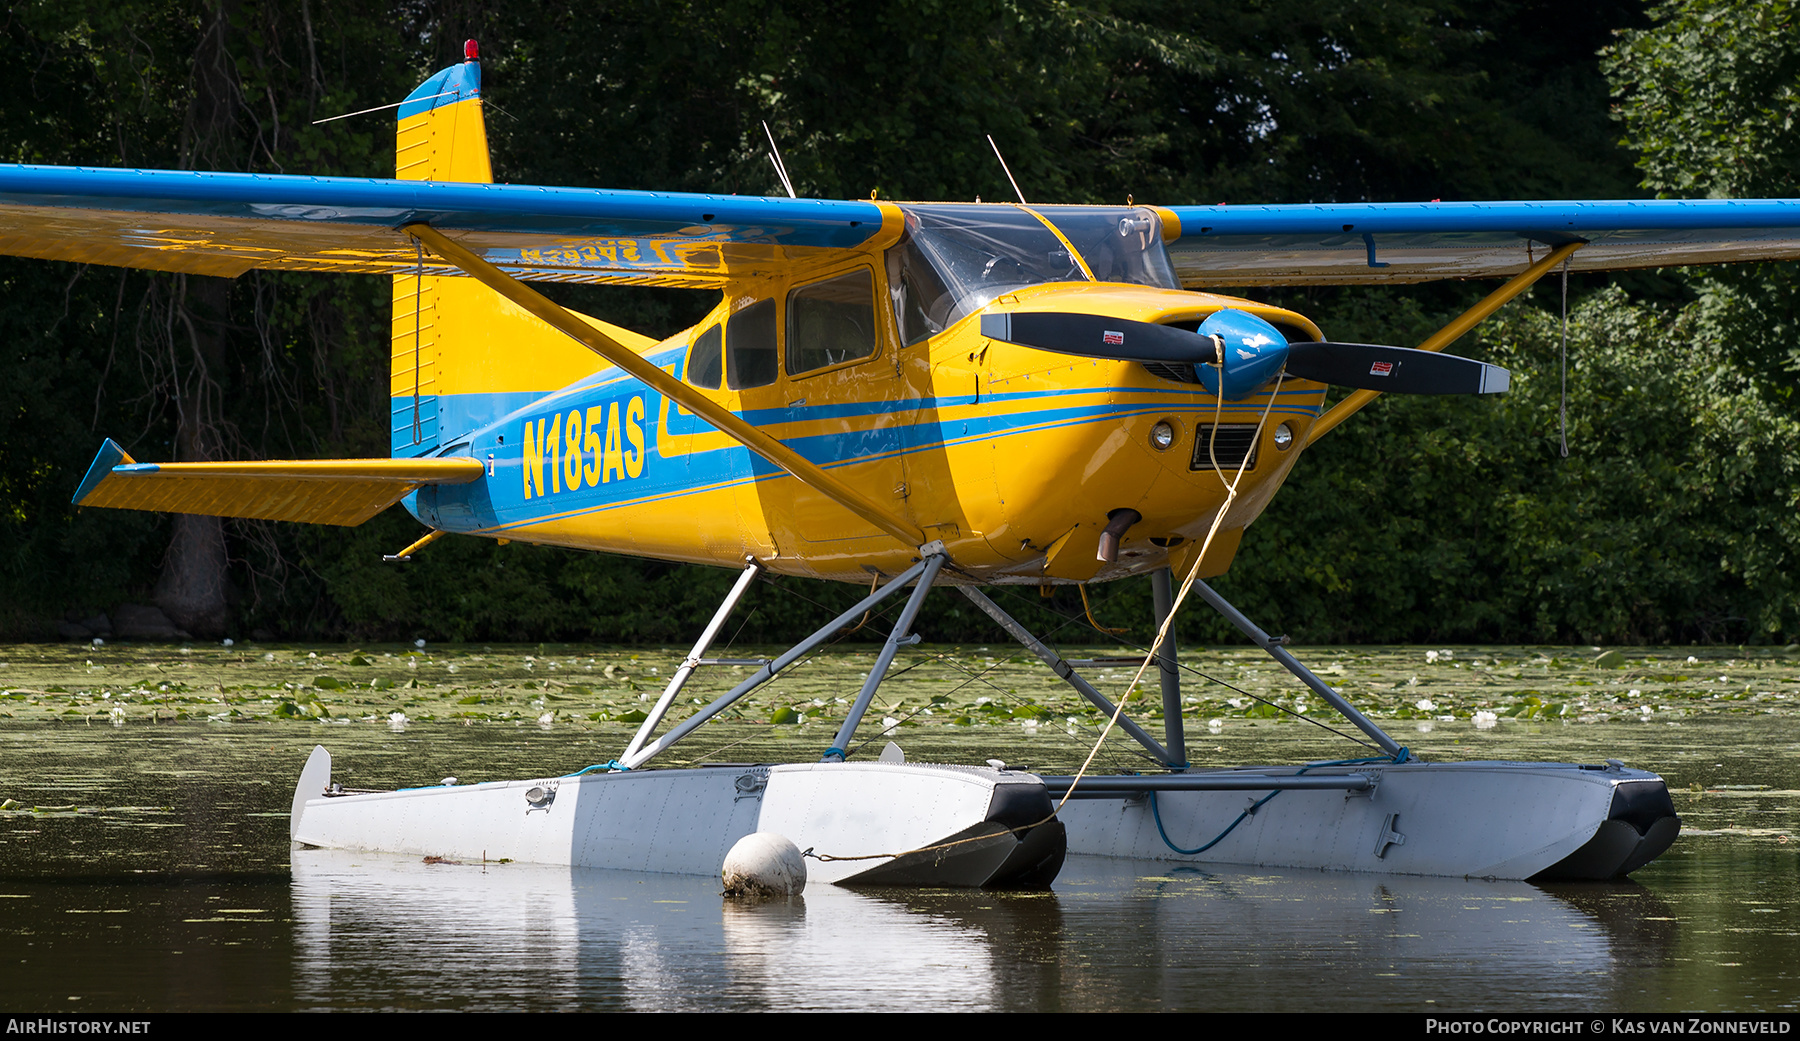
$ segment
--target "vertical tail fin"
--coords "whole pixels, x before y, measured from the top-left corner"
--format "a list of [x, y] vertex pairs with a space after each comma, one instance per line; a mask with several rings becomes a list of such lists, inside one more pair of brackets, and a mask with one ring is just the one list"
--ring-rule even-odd
[[[393, 276], [391, 348], [391, 453], [395, 458], [426, 455], [532, 401], [599, 370], [605, 364], [592, 352], [469, 277]], [[480, 68], [474, 40], [465, 45], [466, 61], [437, 73], [418, 87], [400, 107], [396, 135], [396, 176], [400, 179], [493, 183], [481, 98]], [[654, 341], [589, 318], [616, 338], [642, 350]]]
[[[480, 68], [472, 40], [465, 50], [469, 60], [436, 73], [413, 91], [399, 108], [396, 132], [396, 178], [405, 179], [492, 183], [492, 172], [480, 97]], [[464, 280], [398, 275], [393, 277], [391, 380], [391, 454], [396, 457], [421, 455], [439, 446], [439, 391], [440, 305], [480, 287]]]
[[466, 44], [467, 59], [432, 76], [412, 92], [398, 110], [396, 136], [396, 178], [481, 183], [493, 183], [480, 91], [480, 65], [474, 54], [474, 40]]

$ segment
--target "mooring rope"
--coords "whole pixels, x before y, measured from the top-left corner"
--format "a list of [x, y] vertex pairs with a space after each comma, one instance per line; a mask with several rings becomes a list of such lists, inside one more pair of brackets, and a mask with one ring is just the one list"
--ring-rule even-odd
[[[1194, 582], [1218, 531], [1238, 494], [1238, 489], [1280, 390], [1278, 381], [1269, 397], [1251, 440], [1251, 449], [1246, 452], [1234, 477], [1227, 482], [1216, 456], [1216, 438], [1223, 411], [1223, 384], [1215, 402], [1215, 418], [1208, 441], [1209, 458], [1226, 491], [1226, 497], [1216, 514], [1205, 538], [1143, 662], [1117, 703], [1113, 714], [1055, 808], [1059, 812], [1073, 794], [1121, 717], [1125, 706], [1137, 694], [1142, 677], [1155, 661]], [[1170, 755], [1179, 755], [1185, 764], [1185, 750], [1167, 750]]]
[[1079, 785], [1121, 717], [1126, 704], [1136, 693], [1143, 676], [1153, 662], [1192, 586], [1209, 549], [1238, 493], [1238, 488], [1279, 392], [1278, 382], [1270, 394], [1251, 441], [1252, 449], [1246, 452], [1232, 480], [1226, 481], [1216, 456], [1216, 438], [1223, 411], [1222, 392], [1216, 400], [1214, 425], [1208, 443], [1209, 458], [1226, 491], [1226, 497], [1214, 518], [1206, 537], [1145, 658], [1123, 696], [1118, 700], [1114, 712], [1065, 792], [1046, 817], [1026, 825], [1011, 827], [996, 824], [997, 832], [944, 842], [899, 852], [843, 856], [817, 853], [810, 847], [802, 855], [822, 862], [894, 859], [924, 853], [939, 852], [969, 843], [990, 841], [1004, 832], [1018, 835], [1054, 820]]

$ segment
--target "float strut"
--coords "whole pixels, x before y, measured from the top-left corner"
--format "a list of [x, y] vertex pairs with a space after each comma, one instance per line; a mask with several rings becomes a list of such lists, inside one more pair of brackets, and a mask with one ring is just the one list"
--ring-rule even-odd
[[1204, 582], [1196, 579], [1193, 588], [1203, 599], [1279, 663], [1379, 745], [1387, 753], [1400, 762], [1401, 746], [1246, 617]]
[[[1053, 650], [1032, 634], [978, 589], [972, 586], [958, 586], [959, 590], [987, 614], [1020, 643], [1035, 654], [1058, 676], [1109, 717], [1117, 711], [1116, 706], [1077, 672]], [[1119, 713], [1119, 727], [1145, 748], [1158, 763], [1169, 766], [1173, 757], [1147, 732], [1128, 716]]]
[[624, 767], [634, 769], [681, 739], [823, 643], [876, 605], [894, 595], [925, 571], [927, 562], [916, 564], [887, 585], [875, 591], [789, 650], [763, 666], [753, 675], [647, 746], [620, 761]]
[[911, 626], [939, 571], [948, 558], [939, 548], [939, 552], [926, 556], [924, 570], [868, 676], [859, 695], [834, 738], [833, 745], [822, 757], [822, 762], [842, 762], [846, 758], [848, 745], [900, 646], [916, 642], [917, 638], [909, 638]]
[[[1157, 655], [1162, 695], [1166, 747], [1176, 761], [1169, 764], [1172, 770], [1181, 771], [1188, 767], [1182, 712], [1181, 688], [1176, 637], [1172, 629], [1163, 639]], [[1168, 567], [1152, 571], [1151, 577], [1156, 631], [1161, 631], [1173, 608], [1172, 575]]]
[[762, 571], [762, 565], [753, 557], [748, 557], [745, 566], [736, 582], [695, 644], [690, 654], [682, 663], [622, 755], [621, 760], [629, 760], [650, 737], [673, 701], [683, 688], [729, 617], [754, 580]]

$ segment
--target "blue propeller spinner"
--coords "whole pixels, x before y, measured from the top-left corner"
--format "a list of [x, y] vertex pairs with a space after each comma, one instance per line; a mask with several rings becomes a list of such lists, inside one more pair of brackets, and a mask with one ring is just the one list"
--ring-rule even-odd
[[1233, 309], [1217, 311], [1200, 324], [1197, 331], [1203, 337], [1215, 338], [1221, 357], [1217, 363], [1195, 362], [1194, 369], [1203, 386], [1224, 400], [1241, 399], [1271, 380], [1282, 370], [1290, 354], [1288, 341], [1274, 325], [1250, 313]]

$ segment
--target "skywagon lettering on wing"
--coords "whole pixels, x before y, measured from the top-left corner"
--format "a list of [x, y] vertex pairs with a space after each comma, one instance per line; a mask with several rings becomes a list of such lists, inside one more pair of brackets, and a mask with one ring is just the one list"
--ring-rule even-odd
[[615, 401], [524, 421], [522, 433], [523, 495], [525, 499], [590, 488], [641, 477], [644, 471], [646, 439], [643, 423], [646, 413], [643, 397], [634, 395], [627, 402]]

